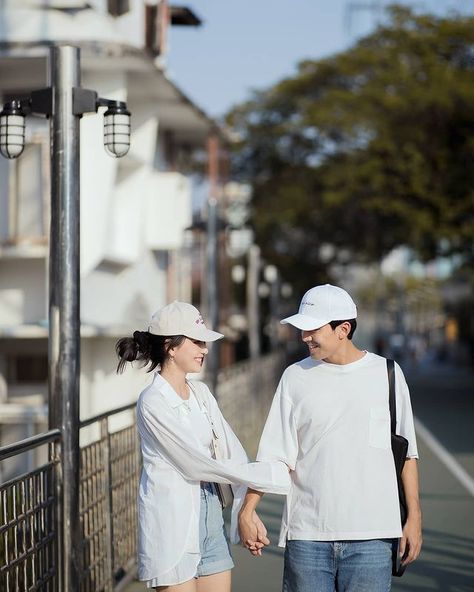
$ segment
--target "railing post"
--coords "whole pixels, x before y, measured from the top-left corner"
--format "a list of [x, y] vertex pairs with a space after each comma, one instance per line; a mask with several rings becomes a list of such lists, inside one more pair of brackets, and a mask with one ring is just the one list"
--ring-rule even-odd
[[107, 562], [106, 569], [109, 577], [108, 581], [110, 586], [107, 587], [107, 590], [113, 591], [114, 581], [114, 574], [113, 537], [113, 515], [112, 492], [112, 486], [110, 438], [108, 427], [108, 418], [103, 418], [100, 423], [100, 436], [102, 445], [104, 473], [105, 505], [105, 524], [107, 552]]
[[79, 388], [80, 354], [79, 271], [79, 183], [80, 175], [79, 116], [73, 114], [73, 88], [80, 86], [80, 68], [79, 49], [71, 46], [60, 46], [51, 48], [50, 72], [53, 100], [53, 112], [51, 126], [51, 207], [49, 301], [49, 354], [50, 366], [49, 389], [49, 428], [60, 428], [62, 435], [62, 467], [59, 485], [61, 496], [62, 557], [61, 590], [69, 592], [79, 592], [81, 575], [81, 544], [79, 510], [79, 489], [80, 485], [79, 466], [80, 459], [79, 442]]
[[51, 492], [48, 492], [55, 498], [56, 502], [53, 506], [51, 513], [54, 526], [54, 531], [56, 535], [55, 539], [54, 556], [54, 562], [56, 573], [54, 592], [61, 592], [61, 584], [62, 570], [61, 561], [62, 555], [61, 551], [62, 545], [61, 518], [61, 480], [61, 440], [49, 444], [49, 460], [53, 461], [52, 468], [53, 481], [50, 484]]

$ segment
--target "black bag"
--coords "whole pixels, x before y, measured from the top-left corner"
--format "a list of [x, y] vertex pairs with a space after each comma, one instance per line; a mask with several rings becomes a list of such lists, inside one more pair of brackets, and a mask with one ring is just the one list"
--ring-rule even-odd
[[[395, 378], [394, 361], [390, 359], [386, 359], [389, 387], [389, 402], [391, 422], [391, 445], [394, 461], [397, 479], [399, 502], [400, 506], [401, 524], [403, 528], [407, 518], [407, 509], [403, 483], [401, 477], [407, 455], [408, 447], [408, 440], [402, 436], [396, 434], [396, 408], [395, 385]], [[400, 577], [404, 573], [406, 566], [400, 564], [398, 540], [393, 542], [392, 553], [392, 575]]]

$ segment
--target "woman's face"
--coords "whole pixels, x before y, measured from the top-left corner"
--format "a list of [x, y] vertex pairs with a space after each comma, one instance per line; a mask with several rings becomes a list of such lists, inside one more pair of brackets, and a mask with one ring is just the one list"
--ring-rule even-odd
[[170, 354], [174, 360], [174, 364], [186, 374], [189, 373], [199, 373], [201, 370], [203, 365], [204, 359], [208, 352], [205, 342], [191, 339], [186, 337], [183, 343], [179, 347], [171, 349]]

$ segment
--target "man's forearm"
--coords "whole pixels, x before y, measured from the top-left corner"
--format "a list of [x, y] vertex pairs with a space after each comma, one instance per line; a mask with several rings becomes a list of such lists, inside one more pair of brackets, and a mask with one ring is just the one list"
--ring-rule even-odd
[[417, 461], [416, 459], [407, 459], [402, 474], [402, 479], [406, 501], [409, 519], [417, 519], [421, 520], [421, 509], [419, 497], [419, 483]]
[[417, 459], [407, 459], [402, 474], [402, 479], [407, 506], [408, 515], [407, 520], [403, 528], [403, 532], [400, 544], [400, 554], [403, 559], [404, 564], [410, 563], [416, 559], [420, 552], [422, 544], [422, 525], [421, 510], [419, 498], [419, 485]]
[[250, 517], [256, 509], [264, 493], [248, 488], [244, 501], [240, 510], [239, 515], [242, 516]]

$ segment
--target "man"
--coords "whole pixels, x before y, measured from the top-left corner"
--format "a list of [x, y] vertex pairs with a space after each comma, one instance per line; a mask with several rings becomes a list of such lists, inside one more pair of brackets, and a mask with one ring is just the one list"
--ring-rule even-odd
[[[284, 510], [279, 545], [285, 547], [283, 591], [288, 592], [384, 592], [390, 590], [391, 574], [391, 542], [401, 537], [400, 552], [406, 564], [416, 559], [421, 549], [421, 514], [419, 500], [417, 460], [418, 456], [408, 387], [400, 367], [395, 363], [397, 420], [397, 433], [408, 438], [409, 446], [402, 478], [407, 501], [408, 517], [402, 534], [396, 476], [391, 449], [390, 421], [386, 359], [359, 349], [352, 343], [357, 314], [356, 306], [348, 292], [328, 284], [311, 288], [303, 297], [298, 313], [283, 320], [302, 330], [302, 339], [309, 349], [309, 357], [287, 368], [283, 374], [272, 404], [260, 442], [257, 460], [285, 462], [291, 470], [292, 485]], [[256, 556], [269, 541], [258, 529], [251, 518], [263, 494], [249, 489], [238, 519], [242, 543]]]

